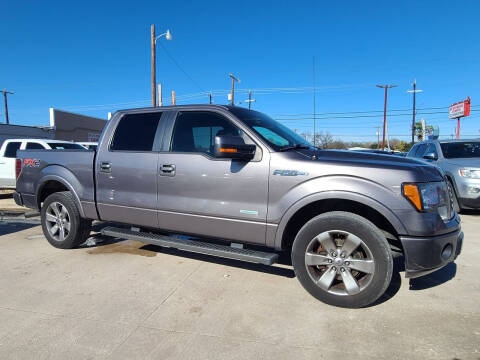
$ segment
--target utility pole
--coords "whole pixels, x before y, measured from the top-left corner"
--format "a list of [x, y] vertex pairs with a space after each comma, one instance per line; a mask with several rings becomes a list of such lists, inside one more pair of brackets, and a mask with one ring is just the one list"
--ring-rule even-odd
[[232, 80], [232, 84], [231, 101], [231, 105], [234, 106], [234, 87], [235, 81], [240, 83], [240, 80], [236, 78], [233, 74], [230, 73], [229, 76], [230, 76]]
[[153, 23], [151, 26], [151, 79], [152, 103], [152, 107], [156, 107], [156, 87], [155, 89], [156, 83], [156, 43], [155, 30], [155, 26]]
[[416, 90], [416, 79], [414, 79], [413, 86], [413, 90], [408, 90], [407, 93], [413, 93], [413, 108], [412, 117], [411, 142], [412, 146], [414, 144], [415, 126], [416, 106], [416, 93], [419, 92], [423, 92], [423, 90]]
[[176, 105], [176, 103], [175, 90], [172, 90], [171, 95], [171, 105], [174, 106]]
[[6, 124], [9, 124], [8, 110], [7, 97], [8, 94], [15, 94], [12, 92], [10, 92], [5, 89], [4, 90], [0, 90], [1, 93], [2, 91], [4, 98], [4, 102], [5, 114]]
[[313, 90], [313, 144], [315, 148], [316, 146], [316, 91], [315, 72], [315, 56], [313, 56], [312, 61], [312, 70]]
[[249, 103], [249, 111], [251, 108], [251, 103], [256, 101], [256, 99], [252, 99], [251, 96], [252, 96], [252, 92], [253, 91], [249, 90], [249, 96], [248, 100], [246, 100], [244, 101]]
[[209, 96], [209, 104], [212, 104], [212, 94], [210, 91]]
[[377, 150], [380, 146], [379, 142], [380, 130], [380, 126], [375, 126], [376, 130], [377, 129], [376, 133], [377, 137]]
[[384, 114], [383, 131], [382, 150], [382, 152], [385, 148], [385, 140], [386, 122], [387, 102], [388, 87], [389, 88], [397, 87], [397, 85], [391, 85], [385, 84], [387, 85], [375, 85], [380, 88], [384, 88], [385, 90], [384, 110]]

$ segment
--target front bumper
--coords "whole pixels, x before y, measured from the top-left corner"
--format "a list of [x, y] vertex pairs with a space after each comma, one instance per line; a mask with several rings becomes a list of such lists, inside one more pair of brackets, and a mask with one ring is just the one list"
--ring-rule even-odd
[[456, 259], [461, 251], [464, 235], [459, 227], [456, 231], [442, 235], [430, 237], [415, 237], [401, 236], [400, 239], [403, 247], [405, 259], [405, 270], [407, 278], [413, 278], [425, 275], [441, 268]]

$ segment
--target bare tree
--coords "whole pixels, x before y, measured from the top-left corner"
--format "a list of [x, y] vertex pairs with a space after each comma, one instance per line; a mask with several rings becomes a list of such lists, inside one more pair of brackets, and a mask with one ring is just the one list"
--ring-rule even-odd
[[334, 140], [333, 137], [328, 131], [324, 133], [322, 130], [321, 132], [315, 135], [316, 139], [316, 143], [320, 145], [321, 148], [326, 149], [332, 144]]

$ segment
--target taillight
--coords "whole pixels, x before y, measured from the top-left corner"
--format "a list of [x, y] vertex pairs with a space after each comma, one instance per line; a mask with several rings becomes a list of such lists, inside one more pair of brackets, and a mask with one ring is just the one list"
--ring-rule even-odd
[[17, 157], [15, 164], [16, 179], [18, 179], [19, 176], [21, 172], [22, 168], [22, 163], [21, 159], [18, 159]]

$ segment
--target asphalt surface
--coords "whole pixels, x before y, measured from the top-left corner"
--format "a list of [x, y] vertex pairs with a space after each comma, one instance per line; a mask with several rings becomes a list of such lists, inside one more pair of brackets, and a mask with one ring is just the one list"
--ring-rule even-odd
[[303, 290], [288, 265], [270, 267], [249, 264], [161, 248], [130, 241], [117, 241], [96, 236], [97, 245], [71, 250], [61, 250], [51, 247], [43, 236], [37, 220], [5, 220], [0, 222], [0, 359], [272, 359], [329, 359], [336, 358], [373, 359], [480, 359], [480, 236], [480, 214], [472, 213], [462, 216], [465, 239], [462, 255], [455, 262], [428, 276], [410, 281], [405, 278], [399, 260], [395, 269], [394, 278], [386, 295], [375, 306], [354, 310], [336, 308], [320, 303]]

